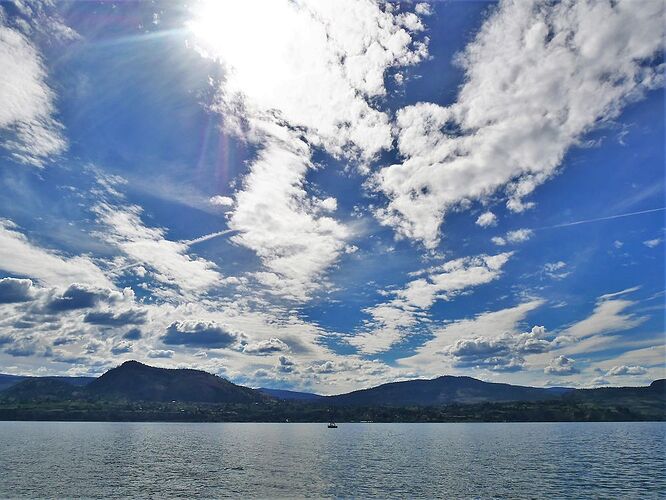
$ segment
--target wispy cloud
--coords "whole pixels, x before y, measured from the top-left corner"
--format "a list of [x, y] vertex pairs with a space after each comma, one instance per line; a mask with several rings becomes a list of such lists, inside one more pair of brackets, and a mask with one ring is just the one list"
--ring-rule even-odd
[[530, 352], [542, 352], [544, 332], [543, 327], [536, 327], [527, 332], [522, 332], [520, 326], [527, 314], [543, 305], [545, 301], [534, 299], [509, 308], [481, 313], [473, 317], [454, 321], [433, 330], [434, 337], [418, 348], [415, 354], [398, 360], [399, 365], [413, 368], [423, 375], [433, 375], [465, 366], [502, 371], [508, 371], [521, 368], [524, 362], [522, 356]]
[[4, 132], [0, 144], [16, 161], [39, 167], [43, 167], [47, 159], [65, 150], [67, 143], [63, 134], [63, 126], [54, 118], [55, 110], [55, 94], [47, 83], [47, 74], [41, 57], [36, 47], [19, 31], [3, 25], [3, 20], [0, 16], [0, 66], [2, 70], [0, 76], [0, 129]]
[[492, 282], [501, 276], [503, 266], [507, 263], [513, 253], [508, 252], [492, 256], [480, 256], [457, 259], [428, 270], [427, 276], [408, 282], [404, 288], [387, 293], [396, 297], [391, 300], [364, 310], [372, 318], [366, 325], [367, 330], [348, 339], [349, 343], [357, 347], [362, 352], [368, 354], [385, 351], [403, 338], [425, 317], [427, 312], [437, 300], [449, 301], [471, 288]]
[[166, 239], [164, 229], [145, 226], [141, 219], [141, 208], [135, 205], [119, 206], [103, 202], [93, 208], [99, 223], [105, 227], [105, 231], [98, 231], [98, 237], [115, 246], [134, 263], [149, 269], [154, 279], [161, 283], [172, 286], [187, 293], [203, 293], [212, 287], [221, 284], [222, 277], [213, 263], [201, 258], [191, 257], [188, 253], [189, 243], [177, 242]]
[[46, 249], [30, 241], [12, 221], [0, 219], [0, 269], [12, 274], [30, 277], [45, 284], [65, 286], [73, 282], [88, 283], [114, 288], [113, 284], [98, 265], [89, 256], [76, 256], [68, 257], [50, 249]]

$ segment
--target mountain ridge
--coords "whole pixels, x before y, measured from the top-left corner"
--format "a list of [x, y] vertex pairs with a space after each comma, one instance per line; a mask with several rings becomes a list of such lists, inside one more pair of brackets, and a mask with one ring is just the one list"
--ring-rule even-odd
[[126, 399], [132, 401], [180, 401], [214, 403], [220, 402], [229, 403], [247, 403], [264, 401], [265, 396], [253, 389], [235, 384], [216, 375], [201, 370], [189, 369], [175, 369], [154, 367], [132, 360], [125, 362], [119, 366], [108, 371], [87, 385], [86, 389], [89, 394], [99, 397]]
[[[578, 389], [563, 387], [544, 388], [483, 381], [472, 377], [444, 375], [430, 379], [420, 379], [392, 382], [369, 388], [328, 396], [304, 392], [265, 388], [253, 389], [235, 384], [219, 376], [200, 370], [181, 368], [159, 368], [131, 360], [109, 370], [99, 377], [88, 380], [84, 377], [34, 377], [6, 376], [18, 381], [10, 387], [0, 388], [0, 397], [52, 399], [50, 392], [62, 396], [70, 395], [110, 399], [120, 399], [129, 401], [225, 403], [257, 403], [269, 400], [279, 400], [338, 406], [435, 406], [453, 404], [497, 403], [522, 401], [527, 402], [557, 400], [563, 397], [592, 397], [596, 394], [610, 395], [616, 392], [621, 393], [646, 391], [662, 393], [666, 391], [665, 379], [654, 380], [650, 386], [633, 388], [610, 387], [590, 389]], [[4, 380], [0, 373], [0, 384]]]

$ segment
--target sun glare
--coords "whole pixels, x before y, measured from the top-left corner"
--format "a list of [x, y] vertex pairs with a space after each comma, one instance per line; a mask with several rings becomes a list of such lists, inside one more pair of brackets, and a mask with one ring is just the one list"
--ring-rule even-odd
[[[298, 50], [295, 36], [299, 28], [299, 12], [293, 4], [284, 0], [259, 0], [225, 1], [206, 0], [199, 5], [188, 25], [195, 38], [196, 47], [208, 57], [219, 60], [227, 69], [227, 85], [260, 103], [269, 104], [273, 101], [270, 88], [278, 88], [286, 81], [295, 77], [285, 64], [289, 52]], [[266, 75], [270, 75], [272, 85], [266, 85]]]

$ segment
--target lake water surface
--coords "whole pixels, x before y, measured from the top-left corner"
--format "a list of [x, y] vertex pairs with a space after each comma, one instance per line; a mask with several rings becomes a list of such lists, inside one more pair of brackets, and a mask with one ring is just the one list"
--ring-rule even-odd
[[327, 429], [325, 424], [163, 423], [92, 423], [0, 422], [0, 497], [170, 497], [350, 497], [537, 498], [664, 498], [666, 494], [666, 423], [364, 424], [340, 424], [339, 429]]

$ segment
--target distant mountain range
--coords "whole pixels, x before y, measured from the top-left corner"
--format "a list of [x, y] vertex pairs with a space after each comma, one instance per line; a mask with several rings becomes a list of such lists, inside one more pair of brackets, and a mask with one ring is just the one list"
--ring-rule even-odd
[[59, 380], [75, 386], [84, 386], [96, 379], [93, 377], [72, 377], [60, 376], [44, 377], [22, 376], [4, 374], [0, 374], [0, 392], [22, 381], [30, 379], [44, 379]]
[[49, 401], [81, 399], [140, 402], [174, 402], [234, 404], [254, 404], [287, 401], [334, 407], [398, 407], [459, 405], [490, 403], [556, 401], [565, 398], [569, 400], [606, 400], [628, 396], [666, 398], [666, 386], [663, 378], [647, 387], [604, 388], [583, 390], [570, 388], [539, 388], [486, 382], [469, 377], [444, 376], [429, 380], [416, 380], [390, 383], [371, 388], [333, 396], [325, 396], [309, 393], [265, 388], [253, 389], [235, 384], [218, 376], [200, 370], [155, 368], [135, 361], [128, 361], [97, 378], [39, 377], [23, 377], [0, 375], [0, 401]]
[[258, 391], [273, 398], [285, 401], [289, 400], [294, 401], [317, 401], [327, 398], [324, 396], [313, 393], [301, 392], [286, 390], [263, 388], [259, 388]]
[[456, 403], [461, 404], [470, 404], [486, 402], [527, 401], [537, 401], [557, 398], [562, 394], [561, 390], [552, 390], [545, 388], [524, 387], [507, 384], [486, 382], [469, 377], [443, 376], [430, 380], [415, 380], [384, 384], [370, 389], [354, 391], [350, 393], [327, 397], [326, 401], [334, 405], [369, 406], [379, 405], [402, 406], [430, 406]]

